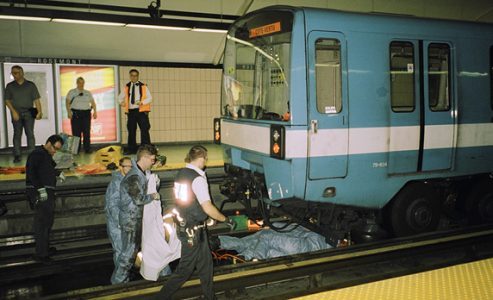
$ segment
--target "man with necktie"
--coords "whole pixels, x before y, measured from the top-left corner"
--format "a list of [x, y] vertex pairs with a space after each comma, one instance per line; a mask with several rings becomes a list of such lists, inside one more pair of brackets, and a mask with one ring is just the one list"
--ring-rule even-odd
[[139, 81], [139, 71], [135, 69], [131, 69], [129, 72], [130, 78], [130, 82], [127, 83], [119, 96], [119, 102], [127, 116], [128, 143], [128, 147], [124, 154], [135, 154], [137, 149], [136, 136], [137, 124], [141, 134], [141, 145], [147, 144], [150, 145], [151, 141], [149, 132], [150, 128], [149, 113], [151, 109], [152, 96], [146, 84]]

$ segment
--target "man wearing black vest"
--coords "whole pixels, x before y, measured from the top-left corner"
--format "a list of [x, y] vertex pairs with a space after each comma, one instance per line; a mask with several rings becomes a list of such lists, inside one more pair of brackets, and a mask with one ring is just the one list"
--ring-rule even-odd
[[137, 125], [139, 126], [141, 137], [141, 145], [147, 144], [150, 145], [151, 143], [150, 135], [149, 131], [151, 127], [148, 115], [151, 109], [152, 96], [146, 84], [139, 81], [139, 71], [135, 69], [131, 69], [129, 73], [131, 81], [126, 84], [119, 96], [119, 102], [127, 115], [128, 147], [124, 154], [135, 154], [137, 150], [136, 135]]
[[209, 194], [209, 189], [206, 176], [204, 170], [207, 160], [207, 149], [199, 144], [191, 148], [185, 159], [187, 163], [186, 167], [180, 170], [177, 175], [174, 184], [175, 202], [179, 215], [177, 218], [179, 222], [178, 233], [182, 245], [181, 252], [181, 256], [178, 267], [157, 295], [155, 299], [170, 299], [174, 294], [192, 274], [196, 267], [201, 282], [203, 293], [206, 299], [215, 299], [213, 287], [213, 264], [208, 239], [205, 222], [208, 217], [226, 223], [232, 230], [236, 226], [235, 222], [231, 219], [223, 215], [214, 205]]

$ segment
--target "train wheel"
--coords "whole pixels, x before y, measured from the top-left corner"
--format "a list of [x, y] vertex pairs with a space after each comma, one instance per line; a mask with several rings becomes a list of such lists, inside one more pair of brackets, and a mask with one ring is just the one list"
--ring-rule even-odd
[[474, 224], [493, 223], [493, 180], [489, 178], [480, 181], [473, 186], [470, 193], [467, 198], [466, 206], [468, 218], [470, 224]]
[[408, 185], [396, 195], [390, 209], [390, 221], [393, 231], [396, 236], [406, 236], [435, 230], [439, 222], [440, 214], [439, 203], [433, 189], [424, 183], [416, 182]]

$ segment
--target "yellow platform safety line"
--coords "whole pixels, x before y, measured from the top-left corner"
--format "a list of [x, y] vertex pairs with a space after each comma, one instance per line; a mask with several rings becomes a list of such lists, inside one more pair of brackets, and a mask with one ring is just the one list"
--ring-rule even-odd
[[[326, 257], [317, 258], [285, 264], [271, 266], [259, 268], [226, 274], [218, 275], [214, 276], [214, 282], [218, 282], [226, 280], [237, 279], [243, 277], [275, 272], [303, 267], [336, 261], [352, 258], [361, 257], [377, 254], [417, 247], [431, 245], [484, 235], [493, 234], [493, 229], [480, 232], [476, 232], [441, 238], [437, 239], [384, 247], [357, 252], [342, 254]], [[160, 287], [151, 287], [139, 290], [123, 292], [115, 295], [109, 295], [100, 297], [90, 298], [91, 299], [122, 299], [135, 296], [144, 295], [157, 292], [162, 288]], [[201, 284], [197, 278], [186, 282], [183, 287]]]
[[397, 299], [402, 300], [489, 300], [493, 299], [493, 259], [486, 259], [479, 261], [469, 263], [398, 277], [331, 291], [319, 293], [307, 296], [296, 298], [298, 300], [329, 300], [333, 299], [342, 300], [393, 300]]

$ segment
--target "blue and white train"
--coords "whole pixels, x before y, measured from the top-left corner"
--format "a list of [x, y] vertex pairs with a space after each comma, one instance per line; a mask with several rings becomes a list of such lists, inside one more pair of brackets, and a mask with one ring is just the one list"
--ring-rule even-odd
[[240, 200], [251, 214], [257, 207], [267, 222], [273, 209], [289, 214], [296, 221], [325, 235], [330, 243], [335, 244], [351, 232], [363, 239], [369, 239], [389, 233], [400, 236], [435, 230], [442, 216], [454, 217], [467, 216], [471, 222], [493, 222], [493, 25], [486, 24], [386, 15], [353, 13], [321, 9], [274, 6], [255, 11], [237, 20], [230, 28], [227, 36], [224, 59], [221, 117], [214, 120], [214, 140], [223, 145], [225, 156], [225, 170], [230, 176], [221, 189], [232, 200]]

